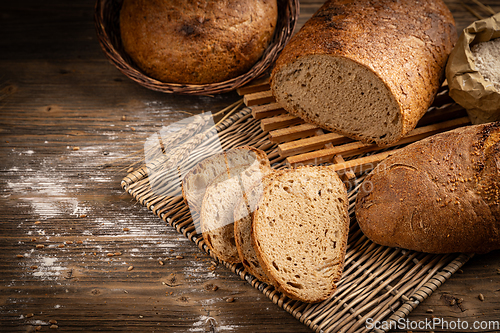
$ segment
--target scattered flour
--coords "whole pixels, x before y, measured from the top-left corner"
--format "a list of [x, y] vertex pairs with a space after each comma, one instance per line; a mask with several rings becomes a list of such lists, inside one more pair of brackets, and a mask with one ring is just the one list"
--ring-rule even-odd
[[193, 323], [193, 327], [187, 330], [190, 332], [206, 332], [206, 328], [210, 325], [210, 321], [215, 328], [216, 333], [217, 332], [230, 331], [238, 330], [240, 326], [236, 325], [223, 325], [219, 326], [215, 318], [202, 315], [202, 316], [199, 317], [197, 321]]

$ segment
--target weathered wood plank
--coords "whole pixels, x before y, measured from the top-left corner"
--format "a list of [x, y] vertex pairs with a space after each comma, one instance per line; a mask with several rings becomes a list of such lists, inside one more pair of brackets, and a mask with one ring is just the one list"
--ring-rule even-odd
[[[227, 269], [219, 265], [213, 269], [212, 260], [175, 230], [125, 194], [119, 187], [129, 156], [141, 149], [147, 137], [169, 124], [202, 111], [217, 111], [239, 99], [235, 92], [211, 97], [168, 95], [148, 90], [126, 78], [105, 58], [96, 39], [93, 18], [94, 2], [77, 0], [68, 2], [23, 0], [0, 3], [0, 60], [0, 249], [0, 325], [5, 332], [28, 332], [42, 325], [42, 331], [49, 331], [50, 320], [56, 320], [61, 331], [214, 332], [311, 332], [308, 328]], [[475, 257], [428, 299], [410, 314], [409, 320], [431, 320], [432, 316], [451, 321], [459, 318], [472, 324], [474, 320], [494, 321], [500, 318], [498, 298], [500, 260], [496, 252]], [[457, 1], [445, 1], [453, 12], [459, 31], [476, 19]], [[300, 26], [324, 2], [304, 0], [301, 4]], [[488, 0], [482, 2], [500, 11], [499, 2]], [[463, 302], [450, 305], [451, 296]], [[484, 302], [477, 299], [480, 292], [485, 296]], [[236, 299], [232, 304], [225, 300], [230, 297]], [[109, 258], [106, 253], [119, 253], [115, 256]], [[469, 6], [476, 6], [472, 1], [465, 1]]]

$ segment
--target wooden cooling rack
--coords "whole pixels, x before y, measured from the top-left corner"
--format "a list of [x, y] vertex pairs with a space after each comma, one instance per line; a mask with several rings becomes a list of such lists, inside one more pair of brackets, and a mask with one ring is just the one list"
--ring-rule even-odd
[[[336, 169], [339, 174], [346, 175], [352, 180], [354, 174], [359, 174], [371, 169], [381, 161], [399, 149], [385, 149], [412, 143], [432, 135], [470, 124], [466, 111], [448, 96], [448, 86], [441, 87], [433, 104], [414, 130], [407, 134], [402, 140], [385, 148], [381, 148], [374, 144], [365, 144], [335, 133], [328, 132], [315, 125], [306, 123], [300, 118], [289, 114], [276, 102], [270, 91], [269, 78], [265, 78], [238, 90], [239, 94], [244, 96], [244, 104], [252, 108], [252, 115], [256, 120], [260, 120], [262, 132], [269, 132], [269, 142], [278, 144], [278, 154], [286, 159], [287, 166], [292, 167], [300, 165], [330, 163], [337, 164]], [[376, 152], [367, 157], [358, 158], [348, 162], [344, 159], [372, 152]]]
[[[351, 222], [343, 276], [334, 295], [327, 300], [316, 304], [308, 304], [288, 298], [246, 272], [241, 264], [229, 264], [218, 259], [205, 244], [202, 236], [196, 232], [195, 225], [199, 223], [199, 216], [191, 215], [188, 207], [184, 204], [180, 187], [163, 189], [169, 195], [160, 195], [150, 187], [146, 165], [126, 176], [122, 181], [122, 186], [132, 197], [189, 239], [202, 250], [260, 291], [276, 304], [291, 314], [302, 323], [316, 332], [367, 332], [366, 321], [369, 317], [375, 321], [386, 321], [390, 327], [406, 316], [470, 259], [470, 254], [449, 254], [437, 255], [381, 246], [372, 242], [363, 235], [355, 219], [354, 206], [356, 195], [367, 173], [382, 160], [403, 146], [434, 134], [469, 124], [465, 110], [454, 103], [448, 95], [447, 87], [443, 86], [433, 104], [416, 128], [394, 146], [382, 149], [374, 145], [364, 144], [320, 129], [288, 114], [276, 104], [270, 94], [268, 81], [263, 79], [239, 90], [247, 106], [217, 126], [218, 138], [223, 150], [245, 145], [250, 145], [266, 152], [274, 169], [281, 169], [304, 164], [326, 163], [334, 165], [336, 170], [349, 185], [349, 211]], [[200, 144], [191, 154], [196, 157], [185, 163], [193, 165], [207, 157], [207, 153], [216, 143], [211, 139]], [[160, 156], [156, 163], [167, 163], [169, 156]]]

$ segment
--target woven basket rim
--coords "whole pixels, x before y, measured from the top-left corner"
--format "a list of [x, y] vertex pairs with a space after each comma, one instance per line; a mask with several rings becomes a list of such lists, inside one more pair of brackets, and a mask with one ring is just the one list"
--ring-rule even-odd
[[170, 93], [194, 95], [210, 95], [228, 92], [236, 89], [261, 76], [273, 65], [283, 48], [292, 36], [296, 25], [300, 10], [299, 0], [278, 0], [278, 22], [273, 39], [263, 55], [248, 72], [231, 79], [225, 81], [207, 84], [186, 84], [162, 82], [147, 75], [137, 68], [125, 53], [118, 36], [114, 33], [113, 24], [116, 28], [118, 20], [117, 15], [113, 16], [112, 10], [118, 11], [123, 0], [97, 0], [95, 5], [94, 20], [98, 40], [106, 56], [122, 73], [134, 81], [149, 89], [166, 93]]

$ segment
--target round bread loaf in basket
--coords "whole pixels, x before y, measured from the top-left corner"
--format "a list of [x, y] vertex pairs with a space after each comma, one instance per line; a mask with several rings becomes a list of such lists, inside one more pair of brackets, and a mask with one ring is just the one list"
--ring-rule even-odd
[[209, 95], [229, 92], [242, 86], [265, 73], [274, 63], [282, 49], [292, 36], [299, 14], [299, 0], [278, 0], [278, 20], [273, 38], [262, 56], [253, 66], [250, 70], [243, 74], [225, 81], [205, 84], [187, 84], [163, 82], [149, 76], [142, 71], [125, 51], [120, 36], [120, 26], [119, 22], [120, 12], [123, 0], [97, 0], [95, 8], [95, 23], [98, 40], [104, 52], [109, 59], [121, 72], [134, 81], [149, 89], [166, 93], [170, 93], [194, 95]]

